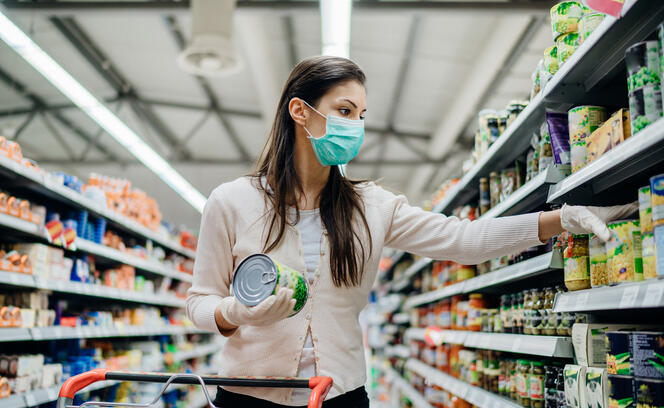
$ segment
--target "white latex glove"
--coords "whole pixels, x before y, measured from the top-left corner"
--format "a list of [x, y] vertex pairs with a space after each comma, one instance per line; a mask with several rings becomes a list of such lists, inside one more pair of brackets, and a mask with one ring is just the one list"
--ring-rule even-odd
[[608, 241], [610, 237], [610, 233], [606, 225], [609, 222], [622, 219], [638, 211], [638, 202], [634, 202], [629, 204], [616, 206], [604, 207], [582, 206], [571, 206], [564, 204], [560, 211], [561, 224], [564, 229], [574, 234], [584, 234], [593, 233], [599, 237], [602, 241]]
[[293, 297], [293, 290], [281, 287], [275, 295], [271, 295], [261, 303], [255, 306], [247, 306], [243, 304], [233, 296], [224, 297], [220, 306], [223, 318], [230, 324], [236, 326], [250, 325], [255, 326], [263, 326], [271, 324], [286, 318], [293, 312], [296, 301]]

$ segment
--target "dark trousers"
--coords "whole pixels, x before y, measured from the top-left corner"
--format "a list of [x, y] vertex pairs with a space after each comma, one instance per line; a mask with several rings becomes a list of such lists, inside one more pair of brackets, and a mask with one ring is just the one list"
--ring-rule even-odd
[[[221, 408], [294, 408], [289, 406], [273, 403], [269, 401], [241, 394], [234, 393], [223, 389], [219, 387], [216, 397], [214, 401], [214, 405]], [[323, 408], [369, 408], [369, 400], [364, 386], [354, 390], [327, 400], [323, 404]]]

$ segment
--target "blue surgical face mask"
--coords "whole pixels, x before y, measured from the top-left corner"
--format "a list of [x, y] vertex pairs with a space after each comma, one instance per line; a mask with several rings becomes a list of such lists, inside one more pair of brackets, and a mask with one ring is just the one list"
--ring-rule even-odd
[[352, 120], [330, 115], [324, 115], [303, 100], [304, 103], [318, 114], [326, 118], [326, 133], [319, 138], [315, 138], [305, 126], [304, 128], [308, 135], [319, 163], [324, 166], [339, 165], [346, 164], [357, 155], [364, 140], [364, 120]]

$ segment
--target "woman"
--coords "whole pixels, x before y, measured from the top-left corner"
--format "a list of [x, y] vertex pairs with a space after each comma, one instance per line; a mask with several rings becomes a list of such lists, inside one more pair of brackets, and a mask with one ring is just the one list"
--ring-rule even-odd
[[[397, 196], [370, 182], [356, 182], [345, 177], [337, 165], [345, 164], [357, 154], [364, 137], [363, 119], [366, 109], [365, 75], [357, 65], [347, 59], [332, 57], [315, 57], [303, 61], [294, 68], [284, 87], [270, 135], [256, 173], [220, 186], [213, 191], [203, 213], [192, 287], [187, 300], [187, 314], [198, 327], [219, 332], [228, 338], [224, 351], [224, 363], [220, 369], [222, 375], [299, 376], [328, 375], [335, 381], [325, 407], [368, 407], [362, 337], [357, 316], [367, 303], [383, 247], [392, 247], [432, 258], [473, 264], [538, 245], [566, 229], [574, 233], [595, 233], [605, 239], [609, 237], [605, 222], [635, 211], [634, 205], [605, 208], [566, 206], [561, 210], [472, 222], [429, 212], [410, 206], [403, 196]], [[309, 298], [304, 308], [294, 317], [286, 318], [293, 310], [292, 291], [283, 289], [254, 308], [243, 305], [229, 294], [234, 268], [247, 256], [262, 252], [268, 254], [280, 263], [307, 273], [310, 284]], [[269, 407], [306, 405], [309, 390], [228, 388], [219, 390], [215, 404], [225, 407]]]

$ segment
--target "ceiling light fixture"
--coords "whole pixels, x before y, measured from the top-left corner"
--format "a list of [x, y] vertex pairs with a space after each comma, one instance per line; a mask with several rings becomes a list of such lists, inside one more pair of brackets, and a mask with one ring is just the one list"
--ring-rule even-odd
[[347, 58], [349, 57], [351, 22], [351, 18], [352, 0], [321, 0], [320, 4], [322, 35], [322, 55], [337, 56]]
[[242, 66], [241, 62], [235, 50], [232, 39], [233, 17], [236, 4], [236, 0], [191, 0], [192, 28], [191, 40], [185, 50], [181, 52], [178, 58], [178, 64], [185, 71], [191, 74], [213, 77], [229, 75], [240, 70]]
[[205, 197], [132, 130], [34, 42], [0, 10], [0, 38], [20, 55], [76, 105], [113, 137], [119, 143], [181, 196], [186, 201], [201, 213], [206, 201]]

